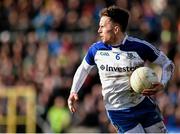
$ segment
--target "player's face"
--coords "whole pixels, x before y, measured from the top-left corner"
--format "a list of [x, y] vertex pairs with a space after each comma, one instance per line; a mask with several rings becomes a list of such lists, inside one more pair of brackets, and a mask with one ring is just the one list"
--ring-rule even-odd
[[111, 17], [103, 16], [102, 16], [99, 23], [99, 27], [98, 32], [102, 41], [103, 42], [109, 44], [113, 44], [117, 41], [116, 40], [114, 29], [114, 25], [110, 18]]

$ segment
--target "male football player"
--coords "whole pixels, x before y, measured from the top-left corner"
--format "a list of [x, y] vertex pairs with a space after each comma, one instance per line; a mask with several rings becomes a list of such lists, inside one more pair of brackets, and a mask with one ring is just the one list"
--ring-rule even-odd
[[[155, 103], [149, 96], [154, 94], [159, 91], [164, 89], [164, 88], [171, 77], [174, 69], [174, 65], [171, 60], [169, 60], [165, 54], [146, 41], [138, 39], [130, 36], [126, 34], [126, 29], [128, 24], [129, 18], [129, 14], [126, 10], [119, 8], [115, 6], [111, 6], [102, 10], [100, 14], [100, 19], [98, 32], [101, 39], [101, 41], [94, 43], [89, 49], [86, 55], [81, 64], [77, 70], [73, 79], [73, 82], [70, 94], [68, 100], [68, 105], [71, 112], [75, 112], [76, 110], [75, 103], [78, 99], [78, 92], [86, 78], [91, 69], [95, 66], [98, 68], [98, 71], [102, 85], [102, 93], [106, 110], [107, 110], [108, 116], [113, 125], [117, 128], [118, 132], [123, 133], [162, 133], [167, 132], [166, 128], [162, 120], [163, 120], [157, 105]], [[142, 93], [140, 94], [135, 93], [131, 88], [129, 81], [130, 76], [135, 69], [139, 67], [144, 65], [146, 61], [148, 61], [159, 65], [162, 67], [162, 71], [161, 82], [153, 83], [153, 87], [150, 89], [144, 89]]]

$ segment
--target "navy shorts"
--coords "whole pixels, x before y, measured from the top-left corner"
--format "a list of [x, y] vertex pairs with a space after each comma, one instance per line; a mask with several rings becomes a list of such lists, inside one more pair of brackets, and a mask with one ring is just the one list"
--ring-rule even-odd
[[145, 97], [145, 98], [141, 103], [134, 107], [129, 108], [124, 110], [108, 110], [108, 115], [112, 123], [118, 130], [118, 132], [123, 133], [135, 127], [140, 123], [143, 127], [144, 128], [151, 126], [156, 123], [162, 121], [162, 116], [158, 107], [155, 103], [154, 103], [147, 97]]

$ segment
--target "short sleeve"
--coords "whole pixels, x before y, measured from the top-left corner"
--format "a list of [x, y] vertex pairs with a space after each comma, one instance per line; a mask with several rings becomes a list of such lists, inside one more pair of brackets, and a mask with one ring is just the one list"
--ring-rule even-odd
[[94, 46], [93, 44], [89, 49], [87, 53], [85, 58], [86, 62], [90, 65], [95, 65], [95, 63], [94, 58], [97, 51], [97, 50]]

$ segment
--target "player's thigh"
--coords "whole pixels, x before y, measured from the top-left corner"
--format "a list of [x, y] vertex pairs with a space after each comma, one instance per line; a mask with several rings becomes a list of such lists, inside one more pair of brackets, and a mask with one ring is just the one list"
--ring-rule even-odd
[[129, 112], [118, 110], [114, 110], [116, 111], [111, 110], [111, 111], [109, 110], [108, 112], [108, 116], [111, 122], [116, 128], [118, 132], [119, 133], [123, 133], [134, 128], [138, 125], [138, 122], [134, 116]]
[[167, 130], [163, 122], [163, 121], [159, 122], [154, 124], [154, 125], [144, 128], [145, 132], [148, 133], [167, 133]]
[[141, 124], [138, 124], [137, 126], [125, 132], [126, 133], [145, 133], [144, 129]]

